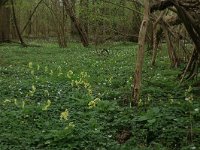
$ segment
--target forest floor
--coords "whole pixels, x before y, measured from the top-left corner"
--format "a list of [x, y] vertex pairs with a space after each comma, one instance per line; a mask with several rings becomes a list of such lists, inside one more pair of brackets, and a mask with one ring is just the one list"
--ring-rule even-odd
[[196, 81], [179, 84], [178, 74], [181, 74], [181, 69], [171, 69], [166, 50], [159, 51], [156, 66], [152, 68], [150, 54], [146, 53], [143, 74], [143, 78], [141, 98], [138, 108], [131, 106], [131, 86], [133, 81], [134, 67], [137, 46], [132, 43], [115, 43], [108, 45], [102, 46], [102, 48], [107, 48], [109, 53], [100, 50], [96, 50], [92, 46], [88, 48], [83, 48], [80, 44], [74, 43], [69, 44], [68, 48], [62, 49], [53, 43], [41, 43], [41, 47], [31, 47], [23, 48], [17, 45], [11, 44], [4, 44], [0, 46], [0, 124], [0, 150], [15, 149], [45, 149], [49, 150], [60, 149], [71, 149], [102, 150], [106, 149], [113, 150], [142, 150], [161, 149], [165, 150], [192, 149], [196, 149], [200, 148], [200, 114], [199, 92], [200, 88], [193, 86]]

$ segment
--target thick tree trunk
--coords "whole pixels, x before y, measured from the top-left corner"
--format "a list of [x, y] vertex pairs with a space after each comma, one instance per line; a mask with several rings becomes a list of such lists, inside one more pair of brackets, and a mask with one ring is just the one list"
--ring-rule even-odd
[[84, 29], [81, 25], [77, 17], [76, 16], [71, 3], [69, 0], [63, 0], [64, 5], [66, 9], [67, 14], [68, 14], [71, 19], [71, 20], [76, 28], [80, 36], [81, 41], [84, 47], [87, 47], [89, 44], [88, 37]]
[[[197, 55], [194, 57], [190, 57], [192, 58], [188, 64], [184, 73], [184, 76], [186, 71], [190, 70], [190, 74], [188, 78], [193, 77], [194, 74], [198, 74], [193, 71], [199, 70], [193, 68], [198, 68], [199, 63], [200, 47], [200, 0], [160, 0], [151, 6], [151, 12], [153, 12], [157, 10], [163, 10], [172, 6], [174, 6], [175, 7], [179, 18], [183, 23], [193, 42], [194, 42], [195, 48], [195, 52], [193, 52]], [[183, 76], [182, 79], [184, 78]]]
[[27, 46], [24, 42], [19, 30], [19, 29], [16, 16], [15, 11], [14, 2], [15, 1], [11, 0], [12, 10], [13, 18], [15, 26], [17, 33], [18, 36], [22, 46], [26, 47]]
[[0, 42], [9, 42], [10, 40], [10, 13], [11, 15], [10, 7], [2, 6], [0, 6]]
[[133, 87], [132, 95], [133, 101], [133, 105], [137, 106], [140, 98], [140, 93], [142, 77], [142, 70], [144, 59], [145, 44], [145, 40], [148, 26], [149, 18], [149, 0], [148, 0], [145, 2], [144, 15], [144, 16], [140, 29], [138, 41], [138, 45], [139, 45], [137, 54], [136, 65], [134, 78]]
[[163, 10], [172, 6], [173, 6], [177, 9], [177, 13], [181, 21], [182, 21], [186, 28], [190, 36], [194, 43], [199, 54], [200, 54], [200, 16], [200, 0], [162, 0], [163, 1], [158, 1], [154, 4], [151, 7], [151, 12], [155, 11], [156, 10]]

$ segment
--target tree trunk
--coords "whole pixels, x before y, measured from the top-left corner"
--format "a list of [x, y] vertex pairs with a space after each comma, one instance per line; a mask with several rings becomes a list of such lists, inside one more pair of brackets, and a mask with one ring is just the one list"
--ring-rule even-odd
[[[198, 68], [200, 51], [200, 1], [198, 0], [165, 0], [159, 1], [158, 1], [154, 4], [151, 7], [151, 12], [153, 12], [157, 10], [163, 10], [172, 6], [174, 6], [175, 7], [179, 18], [183, 23], [193, 42], [194, 42], [195, 48], [195, 52], [196, 56], [195, 57], [191, 57], [192, 59], [189, 63], [189, 69], [186, 66], [186, 72], [187, 70], [190, 70], [190, 74], [188, 78], [190, 78], [190, 75], [193, 76], [193, 74], [198, 74], [193, 71], [197, 70], [193, 68]], [[192, 65], [190, 65], [190, 64], [194, 64]], [[182, 79], [184, 78], [183, 76]]]
[[68, 0], [63, 0], [64, 5], [66, 9], [67, 14], [68, 14], [71, 19], [71, 20], [74, 24], [74, 25], [76, 28], [80, 36], [81, 41], [84, 47], [87, 47], [89, 44], [88, 37], [84, 29], [81, 25], [77, 17], [76, 16], [70, 1]]
[[162, 25], [164, 32], [166, 41], [168, 50], [168, 54], [171, 62], [171, 67], [177, 67], [178, 65], [178, 61], [174, 47], [173, 43], [172, 45], [172, 39], [171, 41], [169, 33], [166, 26], [166, 24], [165, 26], [163, 22], [163, 27]]
[[31, 22], [32, 18], [40, 4], [41, 4], [43, 0], [40, 0], [35, 7], [29, 17], [27, 22], [23, 28], [21, 32], [21, 36], [22, 35], [28, 26], [30, 23], [31, 25]]
[[154, 24], [153, 27], [154, 25], [153, 30], [153, 48], [152, 61], [151, 62], [152, 66], [155, 66], [157, 54], [158, 52], [158, 48], [161, 38], [162, 34], [162, 30], [158, 25]]
[[80, 9], [81, 7], [80, 16], [80, 20], [83, 24], [84, 29], [88, 37], [89, 28], [89, 24], [88, 26], [89, 23], [88, 18], [88, 11], [87, 11], [89, 7], [89, 0], [80, 0]]
[[1, 6], [0, 7], [0, 42], [9, 42], [10, 40], [10, 13], [11, 15], [10, 7], [6, 7], [5, 5]]
[[[71, 29], [70, 33], [71, 37], [76, 39], [78, 35], [78, 32], [76, 27], [75, 26], [73, 21], [71, 19], [70, 25], [71, 23]], [[73, 10], [76, 15], [76, 0], [71, 0], [71, 6], [72, 8], [70, 9], [74, 9]]]
[[137, 54], [136, 65], [134, 78], [133, 87], [132, 95], [133, 105], [138, 106], [138, 102], [140, 97], [140, 93], [142, 77], [142, 69], [144, 60], [145, 42], [146, 35], [148, 26], [149, 18], [149, 0], [148, 0], [145, 2], [144, 15], [143, 20], [140, 29], [138, 41], [138, 45], [139, 45]]
[[13, 0], [11, 0], [12, 7], [12, 11], [13, 17], [14, 22], [17, 33], [22, 46], [26, 47], [27, 46], [24, 42], [19, 30], [19, 28], [17, 22], [15, 11], [14, 3]]
[[163, 17], [165, 13], [166, 12], [162, 12], [157, 19], [153, 24], [153, 52], [151, 64], [154, 66], [156, 61], [157, 53], [158, 46], [161, 39], [163, 30], [162, 29], [159, 25], [158, 27], [158, 24]]

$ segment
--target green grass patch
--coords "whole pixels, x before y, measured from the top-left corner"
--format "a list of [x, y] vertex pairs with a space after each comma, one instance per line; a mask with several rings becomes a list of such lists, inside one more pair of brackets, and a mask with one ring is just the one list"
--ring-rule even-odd
[[189, 149], [194, 148], [198, 149], [199, 145], [200, 120], [198, 96], [194, 94], [198, 89], [198, 87], [193, 87], [188, 90], [188, 86], [180, 86], [177, 77], [181, 70], [169, 68], [170, 62], [165, 52], [160, 52], [157, 61], [157, 66], [153, 68], [150, 64], [151, 57], [146, 54], [143, 72], [143, 78], [141, 100], [137, 109], [130, 105], [131, 99], [131, 87], [133, 80], [135, 56], [137, 46], [132, 43], [114, 43], [108, 46], [109, 54], [102, 55], [96, 52], [95, 47], [84, 48], [79, 44], [75, 43], [71, 43], [67, 49], [61, 49], [52, 43], [41, 43], [41, 47], [32, 47], [22, 48], [16, 45], [1, 45], [0, 50], [0, 126], [0, 148], [3, 149], [93, 149], [121, 149], [125, 150], [130, 149]]

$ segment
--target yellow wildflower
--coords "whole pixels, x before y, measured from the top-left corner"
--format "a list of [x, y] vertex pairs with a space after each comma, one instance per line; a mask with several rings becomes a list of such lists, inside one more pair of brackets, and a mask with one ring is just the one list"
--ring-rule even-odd
[[65, 130], [69, 129], [70, 128], [74, 128], [75, 126], [73, 122], [70, 122], [66, 128], [65, 126]]
[[152, 101], [151, 100], [151, 96], [152, 95], [148, 94], [148, 102]]
[[49, 67], [45, 66], [45, 72], [48, 72], [48, 68]]
[[88, 103], [89, 109], [96, 107], [97, 103], [101, 100], [98, 98], [94, 99], [93, 101], [91, 101]]
[[82, 78], [86, 78], [87, 76], [87, 72], [81, 72], [80, 74]]
[[47, 104], [42, 108], [42, 110], [46, 110], [50, 107], [51, 103], [51, 101], [49, 100], [47, 100]]
[[37, 67], [37, 70], [40, 70], [40, 65], [38, 63]]
[[71, 82], [71, 86], [73, 87], [75, 83], [75, 81], [73, 79]]
[[97, 102], [101, 101], [100, 98], [97, 98], [93, 101]]
[[22, 109], [24, 109], [25, 105], [25, 101], [22, 101]]
[[60, 76], [64, 73], [60, 72], [59, 71], [58, 76]]
[[28, 65], [31, 70], [33, 67], [33, 63], [31, 62], [30, 61]]
[[72, 77], [73, 73], [72, 69], [71, 71], [70, 69], [67, 74], [67, 77], [70, 79]]
[[60, 116], [60, 120], [68, 120], [69, 113], [67, 109], [66, 108], [64, 112], [61, 112]]
[[58, 71], [61, 72], [62, 72], [62, 70], [61, 66], [58, 66]]
[[91, 101], [88, 103], [89, 109], [96, 107], [96, 103], [93, 99], [93, 101]]
[[31, 75], [34, 75], [34, 70], [31, 70]]
[[79, 80], [80, 85], [81, 84], [85, 83], [84, 82], [81, 77]]
[[58, 68], [58, 76], [62, 75], [63, 73], [62, 74], [62, 69], [60, 65]]
[[79, 81], [75, 80], [76, 87], [77, 86], [81, 83]]
[[86, 88], [90, 87], [90, 84], [88, 82], [84, 82], [84, 87]]
[[4, 103], [10, 103], [12, 101], [8, 99], [6, 99], [5, 98]]
[[74, 123], [72, 122], [70, 122], [69, 125], [69, 127], [75, 127]]
[[32, 88], [33, 94], [36, 90], [36, 87], [33, 85], [32, 84]]
[[52, 71], [51, 69], [49, 74], [52, 76], [53, 74], [53, 69]]
[[108, 81], [109, 81], [110, 85], [112, 82], [113, 77], [111, 76]]
[[45, 96], [49, 96], [49, 94], [48, 90], [44, 90], [44, 94]]
[[92, 94], [92, 91], [89, 87], [88, 92], [88, 93], [91, 97]]
[[36, 90], [36, 88], [33, 84], [32, 86], [32, 90], [29, 91], [29, 95], [32, 96], [33, 96]]
[[18, 105], [17, 99], [14, 99], [14, 103], [17, 107]]

